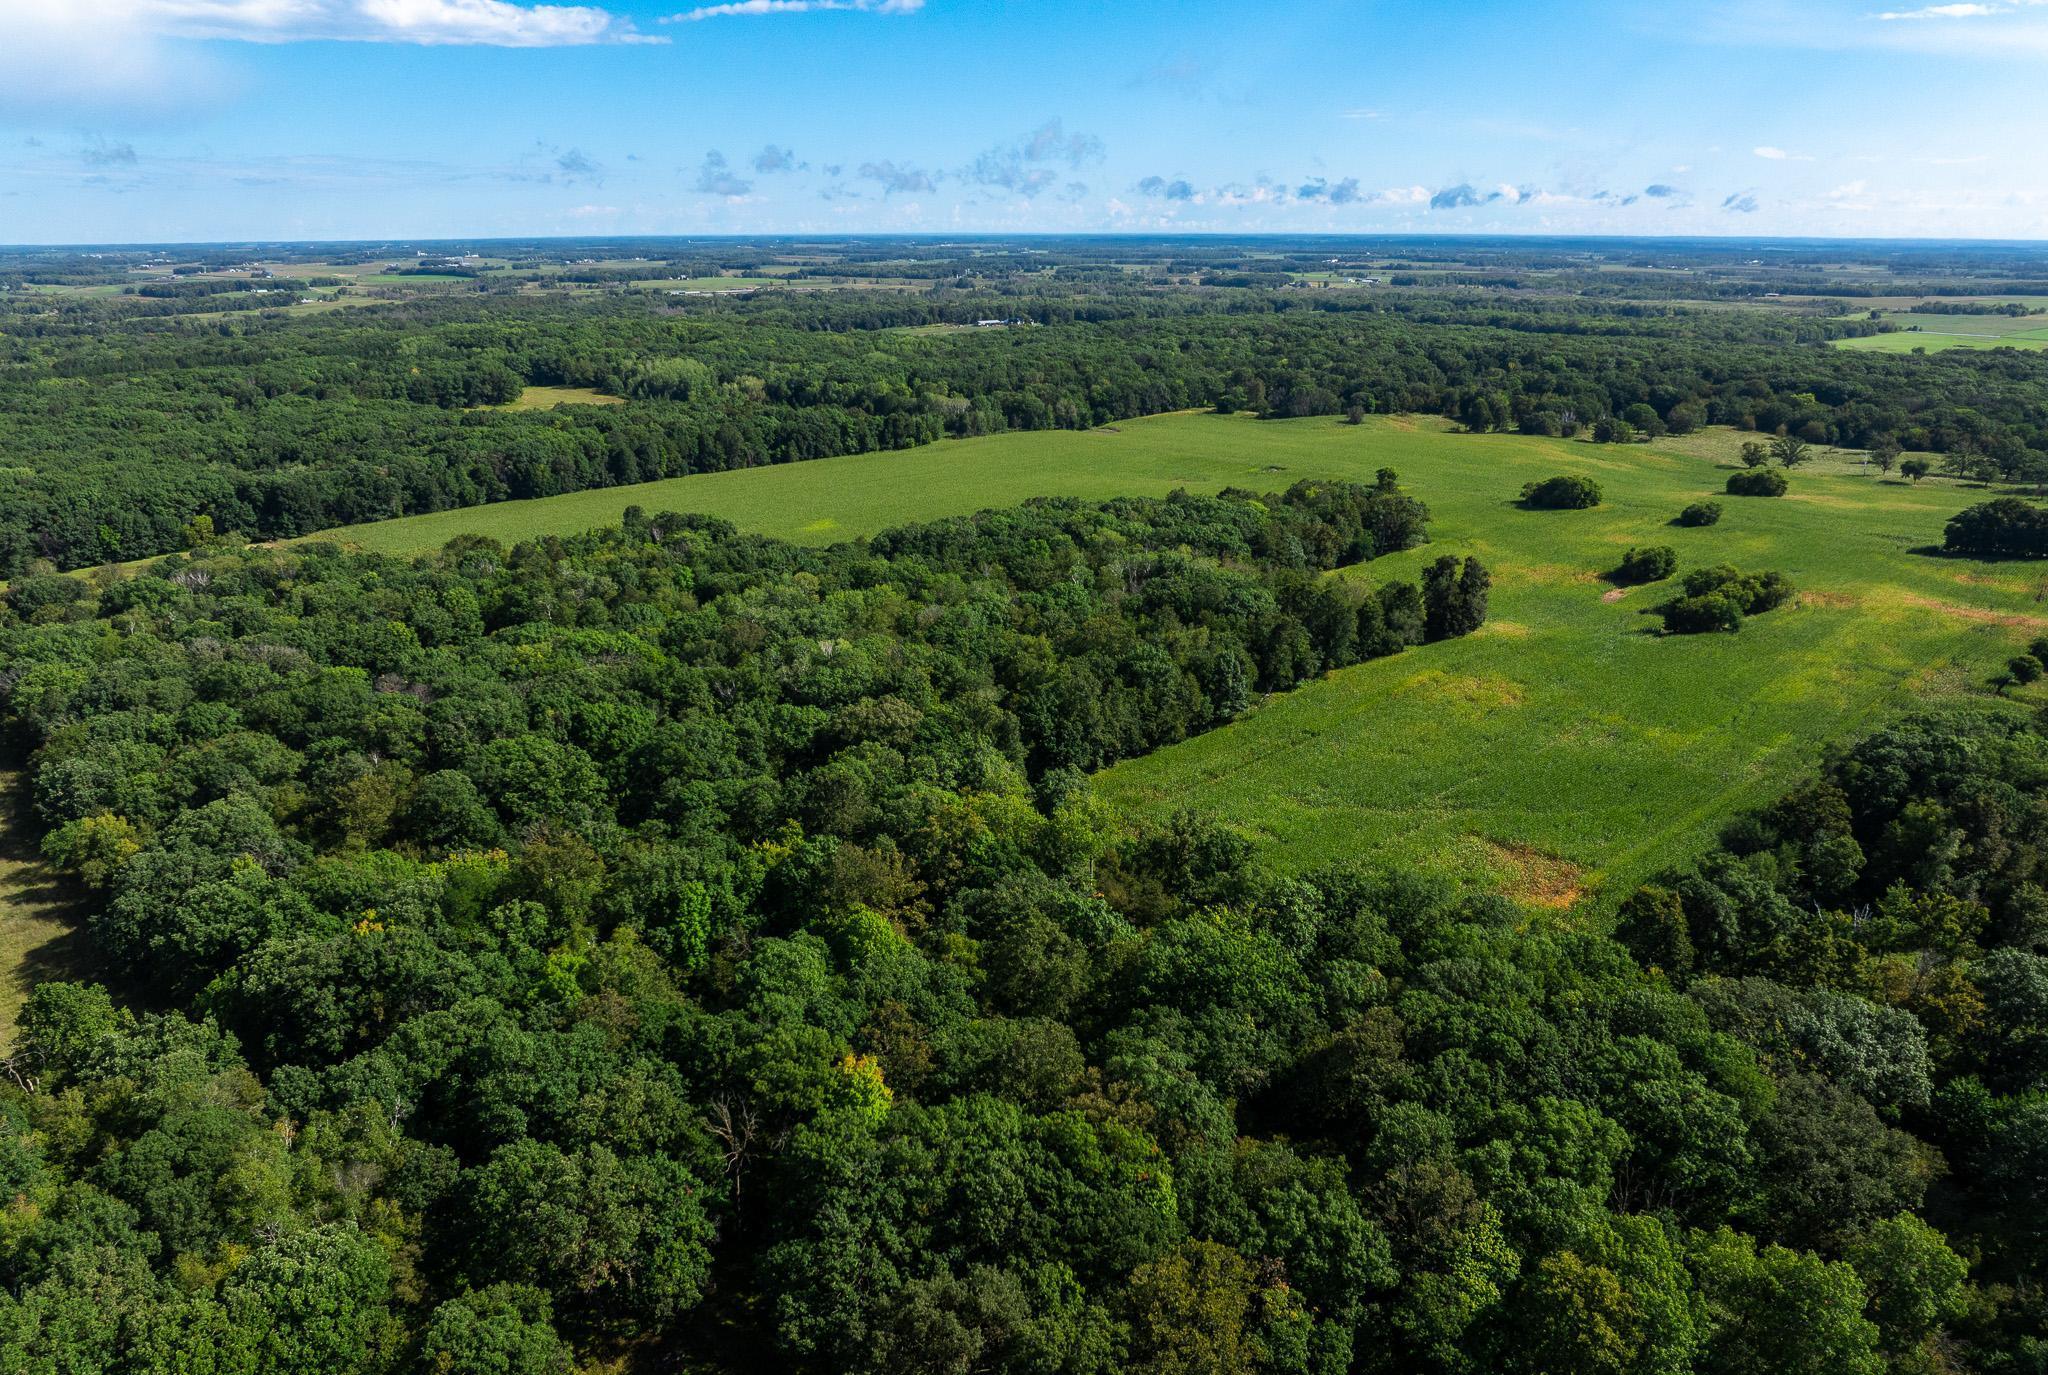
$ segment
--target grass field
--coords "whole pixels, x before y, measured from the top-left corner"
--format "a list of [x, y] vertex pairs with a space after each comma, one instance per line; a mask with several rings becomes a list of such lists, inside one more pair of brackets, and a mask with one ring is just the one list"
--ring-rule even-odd
[[[1947, 516], [1987, 495], [1979, 488], [1875, 479], [1838, 454], [1834, 472], [1802, 471], [1786, 499], [1722, 498], [1728, 515], [1712, 529], [1678, 529], [1666, 523], [1687, 502], [1720, 490], [1738, 434], [1718, 432], [1664, 445], [1609, 448], [1568, 441], [1453, 434], [1435, 420], [1265, 422], [1194, 414], [1130, 421], [1109, 431], [1010, 435], [409, 518], [335, 533], [362, 547], [403, 554], [430, 549], [465, 531], [511, 540], [614, 523], [626, 505], [711, 512], [759, 533], [823, 544], [904, 522], [1056, 493], [1084, 497], [1287, 485], [1301, 477], [1365, 477], [1388, 465], [1433, 509], [1435, 544], [1343, 575], [1404, 578], [1441, 552], [1477, 552], [1495, 572], [1493, 622], [1478, 636], [1346, 670], [1266, 705], [1233, 726], [1111, 770], [1099, 780], [1105, 795], [1143, 812], [1198, 804], [1260, 836], [1279, 863], [1301, 865], [1360, 854], [1401, 856], [1428, 868], [1560, 907], [1595, 891], [1611, 898], [1629, 883], [1706, 845], [1730, 813], [1767, 799], [1811, 766], [1825, 743], [1862, 732], [1913, 703], [1970, 691], [2031, 635], [2048, 631], [2048, 578], [2040, 568], [1950, 561], [1909, 552], [1938, 540]], [[1803, 590], [1798, 605], [1755, 619], [1739, 636], [1663, 639], [1649, 632], [1657, 587], [1620, 593], [1600, 578], [1631, 543], [1671, 543], [1687, 568], [1717, 561], [1788, 572]], [[1587, 473], [1606, 487], [1606, 504], [1591, 513], [1532, 513], [1512, 504], [1524, 481], [1560, 472]]]
[[21, 800], [21, 780], [17, 774], [0, 772], [0, 1055], [11, 1051], [17, 1012], [36, 981], [74, 976], [84, 967], [82, 945], [70, 896], [59, 885], [55, 875], [27, 840], [28, 828], [18, 823], [16, 812]]

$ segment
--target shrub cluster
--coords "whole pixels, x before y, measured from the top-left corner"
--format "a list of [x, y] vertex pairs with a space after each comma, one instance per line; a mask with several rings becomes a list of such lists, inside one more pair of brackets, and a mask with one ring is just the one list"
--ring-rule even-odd
[[1691, 504], [1684, 508], [1677, 518], [1677, 524], [1684, 527], [1702, 527], [1714, 525], [1721, 519], [1724, 510], [1719, 503], [1711, 501], [1703, 501]]
[[1615, 581], [1627, 585], [1636, 585], [1660, 581], [1669, 577], [1676, 571], [1677, 557], [1675, 550], [1667, 546], [1629, 548], [1613, 576]]
[[1788, 488], [1788, 480], [1783, 472], [1773, 468], [1755, 468], [1729, 475], [1726, 485], [1726, 492], [1731, 495], [1775, 497], [1782, 496]]
[[1683, 634], [1739, 630], [1746, 616], [1760, 614], [1782, 606], [1796, 590], [1786, 575], [1775, 571], [1758, 574], [1745, 574], [1724, 565], [1693, 571], [1682, 581], [1683, 595], [1659, 607], [1668, 634]]
[[2014, 497], [2002, 497], [1968, 508], [1951, 519], [1945, 530], [1945, 547], [1949, 552], [1987, 558], [2048, 558], [2048, 510]]
[[1556, 509], [1565, 510], [1586, 509], [1598, 506], [1602, 498], [1600, 487], [1590, 479], [1581, 476], [1562, 475], [1524, 485], [1520, 497], [1521, 505], [1533, 509]]

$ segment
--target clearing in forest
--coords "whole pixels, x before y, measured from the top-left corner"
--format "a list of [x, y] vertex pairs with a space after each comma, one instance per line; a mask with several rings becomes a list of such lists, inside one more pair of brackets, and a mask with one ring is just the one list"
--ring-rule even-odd
[[22, 780], [16, 773], [0, 772], [0, 1056], [11, 1052], [17, 1012], [37, 981], [77, 976], [84, 969], [83, 938], [72, 897], [29, 840], [34, 829], [16, 814], [22, 803]]

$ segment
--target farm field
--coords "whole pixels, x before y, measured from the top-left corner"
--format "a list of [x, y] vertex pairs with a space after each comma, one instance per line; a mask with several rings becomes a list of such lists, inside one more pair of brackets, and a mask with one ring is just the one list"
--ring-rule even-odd
[[704, 291], [746, 291], [777, 285], [777, 280], [766, 276], [730, 277], [720, 276], [687, 278], [652, 278], [636, 280], [630, 283], [633, 288]]
[[[1240, 825], [1285, 866], [1363, 855], [1399, 858], [1478, 886], [1499, 885], [1541, 906], [1614, 899], [1630, 883], [1707, 844], [1730, 814], [1767, 799], [1811, 766], [1827, 742], [1859, 734], [1912, 704], [1972, 690], [2028, 637], [2048, 629], [2048, 585], [2038, 570], [1936, 559], [1909, 551], [1936, 541], [1948, 516], [1985, 496], [1981, 489], [1804, 470], [1786, 499], [1720, 498], [1728, 514], [1718, 526], [1693, 531], [1667, 524], [1684, 504], [1720, 490], [1733, 434], [1619, 449], [1559, 440], [1454, 434], [1439, 420], [1377, 419], [1359, 428], [1328, 419], [1276, 422], [1183, 413], [1085, 433], [1018, 434], [435, 514], [332, 532], [331, 537], [387, 553], [421, 553], [465, 532], [513, 540], [613, 523], [627, 505], [708, 512], [764, 534], [820, 545], [909, 521], [1055, 494], [1092, 498], [1240, 485], [1272, 490], [1311, 477], [1365, 478], [1387, 465], [1433, 510], [1435, 544], [1341, 575], [1374, 582], [1449, 552], [1478, 554], [1494, 572], [1493, 620], [1478, 636], [1351, 668], [1266, 705], [1234, 725], [1108, 771], [1098, 785], [1111, 800], [1156, 815], [1190, 803]], [[1660, 638], [1643, 613], [1663, 595], [1657, 587], [1620, 592], [1601, 579], [1631, 544], [1672, 544], [1684, 569], [1717, 562], [1788, 572], [1803, 592], [1797, 605], [1753, 620], [1738, 637]], [[1606, 489], [1605, 505], [1587, 513], [1526, 512], [1512, 501], [1524, 481], [1563, 472], [1591, 475]]]
[[1952, 348], [2048, 348], [2048, 317], [2034, 316], [2021, 317], [1921, 314], [1903, 314], [1889, 317], [1902, 326], [1899, 332], [1838, 341], [1840, 347], [1888, 353], [1908, 353], [1919, 347], [1931, 352]]

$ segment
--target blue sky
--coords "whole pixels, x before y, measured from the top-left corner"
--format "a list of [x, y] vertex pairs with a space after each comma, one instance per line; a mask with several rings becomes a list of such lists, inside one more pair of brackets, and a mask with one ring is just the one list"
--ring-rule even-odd
[[1731, 234], [2048, 238], [2048, 109], [2038, 90], [2048, 65], [2048, 0], [1917, 5], [1907, 0], [1604, 0], [756, 0], [694, 8], [684, 0], [548, 6], [498, 0], [0, 0], [0, 243], [626, 233], [1260, 231]]

